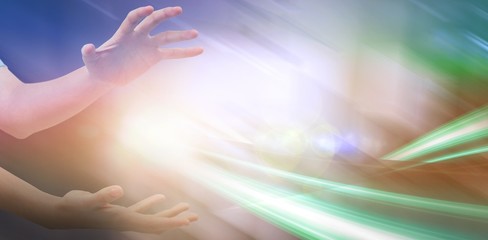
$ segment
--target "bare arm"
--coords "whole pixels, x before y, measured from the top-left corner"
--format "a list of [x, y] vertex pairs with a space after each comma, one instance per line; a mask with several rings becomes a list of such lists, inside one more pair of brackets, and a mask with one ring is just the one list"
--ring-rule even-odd
[[91, 79], [85, 66], [62, 77], [50, 81], [32, 84], [25, 84], [18, 80], [5, 66], [0, 69], [0, 114], [0, 129], [13, 136], [19, 138], [25, 138], [34, 133], [53, 126], [75, 115], [113, 88], [113, 84], [108, 83]]
[[71, 191], [62, 197], [53, 196], [38, 189], [0, 168], [0, 208], [13, 213], [49, 228], [98, 228], [151, 233], [161, 233], [167, 230], [184, 226], [198, 219], [197, 215], [187, 212], [189, 204], [180, 203], [171, 208], [155, 214], [145, 214], [146, 210], [164, 200], [164, 196], [159, 194], [147, 198], [129, 207], [110, 204], [124, 195], [120, 186], [111, 186], [94, 193], [76, 190]]
[[82, 56], [85, 66], [60, 78], [45, 82], [32, 84], [24, 84], [19, 80], [5, 67], [0, 67], [0, 129], [18, 138], [25, 138], [34, 133], [53, 126], [77, 114], [115, 86], [124, 84], [136, 78], [163, 59], [191, 57], [200, 54], [203, 50], [199, 48], [161, 48], [162, 45], [174, 42], [192, 39], [198, 34], [195, 30], [162, 32], [155, 35], [150, 35], [151, 31], [164, 20], [178, 15], [183, 11], [178, 7], [172, 7], [154, 11], [153, 7], [148, 6], [133, 10], [128, 15], [112, 38], [96, 49], [93, 44], [86, 44], [82, 49]]
[[59, 198], [45, 193], [41, 191], [24, 181], [20, 179], [1, 168], [0, 169], [0, 209], [9, 211], [32, 221], [39, 222], [39, 216], [47, 215], [47, 206], [50, 206], [52, 202], [57, 202]]

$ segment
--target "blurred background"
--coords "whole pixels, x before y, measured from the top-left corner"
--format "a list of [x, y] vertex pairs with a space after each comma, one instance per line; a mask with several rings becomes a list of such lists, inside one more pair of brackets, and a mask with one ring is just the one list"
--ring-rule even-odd
[[[132, 233], [80, 230], [46, 230], [18, 219], [15, 233], [4, 233], [6, 238], [26, 239], [45, 235], [46, 239], [89, 238], [99, 234], [116, 239], [457, 239], [485, 239], [488, 234], [488, 166], [487, 162], [488, 110], [485, 105], [488, 101], [488, 4], [481, 0], [456, 1], [384, 0], [289, 0], [137, 1], [89, 0], [49, 1], [3, 0], [0, 12], [0, 57], [19, 78], [26, 82], [46, 81], [82, 66], [79, 50], [84, 43], [93, 42], [98, 46], [109, 38], [130, 10], [139, 6], [183, 6], [184, 14], [160, 25], [155, 31], [196, 28], [200, 33], [200, 38], [175, 46], [203, 46], [206, 53], [196, 58], [161, 62], [138, 80], [115, 91], [69, 121], [24, 140], [15, 140], [5, 134], [0, 135], [0, 162], [3, 167], [43, 190], [60, 196], [73, 189], [95, 191], [109, 184], [120, 184], [127, 194], [118, 204], [127, 205], [155, 193], [164, 193], [168, 199], [164, 208], [181, 201], [189, 202], [201, 219], [191, 226], [158, 236]], [[0, 218], [0, 229], [13, 223]]]

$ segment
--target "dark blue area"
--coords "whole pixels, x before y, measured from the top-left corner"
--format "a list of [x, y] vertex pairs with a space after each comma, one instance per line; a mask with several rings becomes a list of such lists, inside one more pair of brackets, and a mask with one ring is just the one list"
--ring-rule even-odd
[[130, 6], [126, 6], [118, 1], [92, 1], [98, 4], [112, 3], [114, 14], [118, 19], [111, 17], [82, 0], [46, 0], [40, 1], [18, 0], [5, 0], [1, 2], [0, 15], [0, 57], [14, 74], [18, 76], [23, 82], [38, 82], [55, 78], [75, 70], [83, 65], [80, 52], [81, 47], [87, 43], [93, 43], [98, 46], [109, 38], [115, 31], [124, 17]]
[[[31, 0], [2, 0], [0, 4], [0, 58], [18, 78], [24, 82], [39, 82], [49, 80], [66, 74], [78, 68], [83, 66], [80, 50], [85, 43], [94, 43], [97, 47], [110, 38], [119, 26], [129, 11], [140, 6], [152, 5], [157, 9], [170, 6], [180, 5], [189, 11], [185, 15], [197, 16], [201, 14], [197, 9], [203, 4], [193, 1], [131, 1], [109, 0], [45, 0], [41, 1]], [[155, 31], [160, 31], [170, 28], [166, 22], [163, 26], [159, 26]]]

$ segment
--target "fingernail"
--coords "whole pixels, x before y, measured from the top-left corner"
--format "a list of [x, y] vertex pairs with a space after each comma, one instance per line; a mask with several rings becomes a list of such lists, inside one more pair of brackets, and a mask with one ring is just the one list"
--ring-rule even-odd
[[192, 37], [194, 37], [198, 36], [199, 32], [197, 30], [193, 29], [189, 31], [189, 35]]
[[118, 197], [122, 194], [121, 193], [120, 189], [116, 188], [112, 188], [109, 193], [111, 197]]

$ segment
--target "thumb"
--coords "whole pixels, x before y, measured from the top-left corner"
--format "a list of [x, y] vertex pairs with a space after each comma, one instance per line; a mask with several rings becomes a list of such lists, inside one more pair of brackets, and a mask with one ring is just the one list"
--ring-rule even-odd
[[110, 203], [122, 197], [124, 193], [122, 187], [121, 187], [117, 185], [113, 185], [115, 186], [110, 186], [102, 189], [95, 193], [93, 195], [90, 200], [94, 207], [100, 207]]
[[84, 45], [81, 50], [83, 61], [86, 63], [94, 60], [96, 56], [95, 52], [96, 50], [95, 46], [93, 44], [89, 43]]

